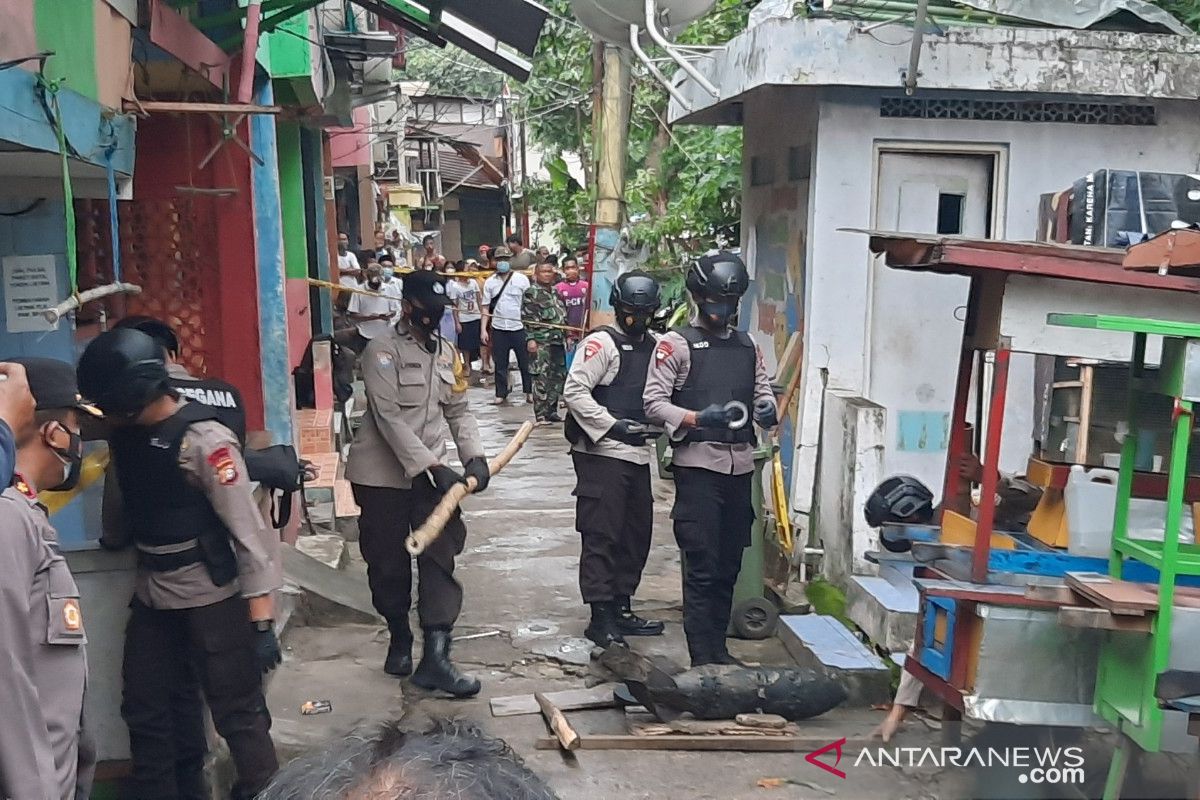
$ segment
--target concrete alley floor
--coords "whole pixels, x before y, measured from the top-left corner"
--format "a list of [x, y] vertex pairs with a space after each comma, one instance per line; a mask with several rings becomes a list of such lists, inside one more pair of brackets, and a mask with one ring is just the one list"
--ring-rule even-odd
[[[941, 792], [937, 778], [888, 768], [850, 770], [844, 781], [806, 762], [802, 754], [768, 754], [626, 751], [578, 751], [573, 759], [532, 747], [548, 731], [539, 715], [492, 718], [487, 702], [490, 697], [579, 688], [599, 682], [598, 667], [589, 666], [589, 644], [581, 638], [586, 616], [577, 591], [578, 539], [574, 527], [573, 471], [560, 426], [537, 429], [522, 452], [482, 496], [469, 499], [466, 515], [469, 539], [457, 569], [467, 594], [456, 636], [495, 632], [499, 635], [458, 641], [453, 652], [458, 663], [484, 681], [480, 697], [467, 701], [440, 700], [382, 673], [387, 634], [380, 625], [347, 624], [334, 627], [295, 627], [286, 634], [286, 662], [272, 677], [268, 699], [275, 721], [274, 731], [284, 760], [363, 723], [403, 716], [416, 727], [429, 717], [465, 718], [478, 724], [489, 734], [503, 738], [565, 800], [800, 798], [850, 797], [933, 798], [958, 796]], [[671, 484], [657, 481], [655, 543], [636, 604], [645, 614], [669, 621], [665, 637], [633, 640], [638, 651], [665, 655], [686, 665], [679, 609], [679, 560], [669, 521]], [[490, 454], [498, 451], [532, 410], [521, 403], [499, 408], [487, 405], [491, 390], [471, 388], [471, 401]], [[570, 712], [569, 717], [581, 732], [626, 733], [622, 711]], [[882, 719], [880, 710], [838, 710], [824, 717], [853, 739]], [[765, 663], [793, 663], [779, 642], [773, 639], [762, 642], [731, 642], [734, 655]], [[900, 744], [914, 746], [936, 744], [936, 734], [920, 722], [911, 723]], [[303, 717], [298, 708], [309, 699], [330, 699], [333, 713]], [[762, 778], [785, 778], [795, 782], [773, 789], [758, 788]], [[361, 560], [354, 556], [348, 569], [364, 575]]]

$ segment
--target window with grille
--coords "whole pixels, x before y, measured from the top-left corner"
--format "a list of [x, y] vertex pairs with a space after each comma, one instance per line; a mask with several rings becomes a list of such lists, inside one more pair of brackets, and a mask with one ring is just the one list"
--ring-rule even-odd
[[985, 100], [964, 98], [931, 98], [885, 97], [880, 100], [880, 117], [892, 118], [948, 119], [1017, 122], [1149, 126], [1156, 126], [1156, 109], [1154, 105], [1068, 101]]

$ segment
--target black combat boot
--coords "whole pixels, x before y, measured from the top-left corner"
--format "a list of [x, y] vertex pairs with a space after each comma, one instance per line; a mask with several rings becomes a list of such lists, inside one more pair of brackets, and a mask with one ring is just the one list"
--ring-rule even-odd
[[461, 698], [474, 696], [481, 690], [481, 684], [477, 679], [463, 674], [451, 661], [449, 655], [451, 639], [450, 629], [431, 629], [424, 631], [423, 656], [411, 678], [413, 684], [424, 689], [442, 691]]
[[401, 626], [389, 626], [390, 640], [388, 649], [383, 668], [387, 674], [399, 677], [404, 677], [412, 674], [413, 669], [412, 652], [412, 635], [407, 625]]
[[728, 651], [726, 637], [723, 629], [713, 633], [711, 639], [709, 653], [711, 657], [708, 663], [720, 665], [727, 665], [745, 667], [745, 664], [731, 655]]
[[599, 601], [591, 604], [591, 621], [584, 633], [587, 638], [600, 647], [606, 648], [612, 644], [626, 644], [617, 623], [617, 604], [612, 601]]
[[631, 597], [625, 596], [617, 598], [617, 628], [623, 636], [655, 636], [662, 635], [664, 631], [664, 622], [644, 619], [634, 613], [631, 608]]

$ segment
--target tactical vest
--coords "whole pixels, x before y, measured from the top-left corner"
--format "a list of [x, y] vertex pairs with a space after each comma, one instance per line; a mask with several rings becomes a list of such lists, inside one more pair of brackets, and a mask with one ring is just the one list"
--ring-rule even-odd
[[[683, 386], [673, 392], [672, 401], [675, 405], [697, 412], [713, 404], [724, 405], [735, 400], [745, 404], [748, 414], [753, 407], [756, 370], [756, 350], [753, 340], [744, 332], [735, 330], [726, 338], [717, 337], [690, 325], [673, 331], [687, 340], [690, 351], [690, 368]], [[756, 439], [753, 424], [749, 423], [737, 430], [691, 428], [680, 443], [713, 442], [730, 444], [753, 443]]]
[[[592, 392], [593, 398], [616, 418], [645, 422], [644, 396], [647, 373], [656, 344], [654, 338], [647, 334], [638, 342], [612, 326], [606, 326], [596, 330], [608, 334], [617, 348], [619, 361], [618, 371], [611, 384], [595, 386]], [[572, 415], [568, 414], [564, 432], [570, 442], [576, 443], [584, 436], [584, 432]], [[645, 442], [640, 440], [629, 444], [640, 445]]]
[[203, 404], [211, 408], [216, 414], [215, 419], [234, 433], [240, 444], [244, 446], [247, 429], [245, 407], [240, 391], [230, 383], [217, 379], [170, 378], [169, 382], [172, 389], [191, 402]]
[[157, 564], [149, 553], [139, 561], [151, 569], [163, 571], [199, 562], [205, 563], [213, 582], [219, 586], [229, 583], [238, 573], [230, 539], [231, 535], [202, 490], [192, 485], [179, 465], [180, 446], [188, 427], [199, 421], [217, 420], [216, 410], [198, 403], [188, 403], [170, 418], [152, 427], [133, 426], [114, 429], [110, 439], [124, 507], [124, 523], [137, 544], [153, 547], [176, 545], [196, 540], [197, 547]]

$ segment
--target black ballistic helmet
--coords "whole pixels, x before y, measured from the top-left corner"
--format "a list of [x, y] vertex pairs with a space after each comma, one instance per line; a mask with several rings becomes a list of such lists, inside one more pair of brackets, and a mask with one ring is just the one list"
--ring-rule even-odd
[[661, 306], [660, 288], [658, 282], [643, 270], [633, 270], [619, 276], [613, 285], [610, 294], [610, 303], [613, 308], [621, 307], [633, 310], [653, 313]]
[[120, 417], [134, 417], [149, 404], [169, 391], [168, 375], [160, 343], [149, 335], [133, 328], [117, 328], [99, 335], [88, 345], [80, 359], [77, 369], [77, 377], [81, 393], [108, 414]]
[[746, 267], [738, 255], [726, 251], [722, 251], [712, 255], [706, 255], [692, 262], [686, 277], [686, 287], [693, 295], [708, 297], [722, 297], [737, 298], [744, 294], [749, 286], [749, 277]]
[[130, 328], [141, 331], [155, 339], [169, 354], [176, 355], [181, 351], [177, 335], [169, 325], [161, 320], [145, 315], [135, 315], [122, 318], [114, 327], [119, 328]]
[[920, 480], [908, 475], [898, 475], [886, 479], [875, 488], [864, 505], [864, 515], [867, 522], [871, 527], [879, 527], [888, 522], [929, 523], [933, 517], [933, 494]]

